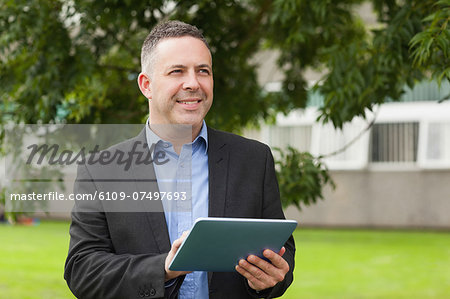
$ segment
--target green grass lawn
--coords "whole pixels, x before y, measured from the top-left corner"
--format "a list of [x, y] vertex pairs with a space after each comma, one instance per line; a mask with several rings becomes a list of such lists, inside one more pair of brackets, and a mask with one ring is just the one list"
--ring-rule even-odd
[[450, 233], [349, 230], [296, 230], [295, 236], [297, 249], [294, 282], [283, 298], [428, 298], [450, 298]]
[[[293, 284], [283, 298], [449, 298], [450, 290], [450, 233], [349, 230], [301, 229], [294, 232], [297, 246], [296, 265]], [[68, 247], [68, 222], [44, 222], [36, 226], [16, 226], [0, 225], [0, 298], [18, 299], [35, 298], [73, 298], [63, 279], [63, 269]]]
[[0, 298], [23, 299], [34, 298], [46, 298], [50, 299], [63, 298], [75, 298], [71, 293], [66, 284], [63, 278], [64, 263], [68, 248], [69, 242], [68, 232], [69, 226], [69, 222], [45, 222], [35, 226], [25, 226], [19, 225], [15, 226], [5, 225], [0, 225]]

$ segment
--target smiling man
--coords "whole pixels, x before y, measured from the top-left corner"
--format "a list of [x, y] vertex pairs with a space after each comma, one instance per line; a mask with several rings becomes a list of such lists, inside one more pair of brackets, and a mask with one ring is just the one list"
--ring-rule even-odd
[[150, 124], [184, 124], [192, 126], [193, 139], [198, 135], [203, 124], [203, 120], [212, 105], [213, 97], [212, 57], [205, 41], [193, 36], [183, 36], [163, 39], [156, 43], [152, 39], [151, 33], [144, 43], [142, 54], [142, 72], [139, 76], [138, 83], [141, 91], [145, 97], [149, 99], [149, 116]]
[[[234, 217], [280, 219], [284, 218], [275, 174], [273, 158], [269, 148], [264, 144], [232, 134], [208, 128], [204, 120], [213, 102], [213, 63], [208, 43], [196, 27], [177, 21], [171, 21], [155, 26], [144, 42], [141, 55], [142, 71], [138, 78], [138, 84], [142, 93], [149, 101], [149, 118], [145, 127], [138, 136], [109, 149], [127, 151], [137, 142], [148, 145], [153, 144], [158, 152], [163, 152], [169, 163], [132, 167], [129, 172], [112, 166], [100, 170], [90, 165], [79, 166], [75, 193], [93, 193], [132, 188], [130, 184], [142, 192], [171, 194], [176, 192], [186, 194], [187, 201], [161, 201], [157, 209], [131, 212], [110, 212], [102, 210], [103, 206], [94, 206], [90, 212], [80, 212], [80, 207], [76, 207], [72, 213], [71, 240], [65, 271], [65, 278], [72, 292], [79, 298], [232, 298], [269, 298], [281, 296], [292, 282], [295, 250], [294, 241], [291, 236], [279, 253], [265, 249], [264, 254], [270, 262], [254, 256], [238, 262], [235, 272], [183, 272], [171, 271], [167, 268], [194, 221], [200, 217]], [[97, 177], [106, 173], [114, 178], [114, 185], [108, 185]], [[184, 132], [183, 138], [178, 137], [180, 131]], [[140, 181], [149, 182], [139, 186]]]

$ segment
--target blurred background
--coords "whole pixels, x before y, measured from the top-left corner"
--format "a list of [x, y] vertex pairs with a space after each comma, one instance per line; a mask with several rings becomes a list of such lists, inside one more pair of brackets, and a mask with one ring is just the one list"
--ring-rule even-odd
[[[450, 28], [450, 1], [343, 0], [329, 1], [284, 0], [224, 1], [79, 1], [47, 0], [7, 1], [0, 2], [0, 124], [1, 128], [0, 171], [0, 298], [73, 298], [63, 279], [64, 262], [68, 247], [69, 213], [29, 213], [8, 211], [5, 207], [8, 192], [31, 191], [28, 186], [12, 187], [7, 183], [12, 171], [5, 161], [6, 156], [21, 155], [6, 139], [6, 126], [22, 124], [143, 124], [148, 116], [148, 101], [140, 94], [136, 81], [140, 68], [140, 47], [151, 28], [159, 21], [177, 19], [195, 25], [202, 30], [211, 47], [214, 71], [214, 104], [206, 120], [209, 126], [233, 132], [264, 142], [272, 148], [286, 217], [300, 221], [294, 236], [298, 247], [294, 283], [283, 298], [446, 298], [450, 292], [450, 142]], [[57, 187], [70, 191], [75, 172], [53, 173], [63, 183]]]

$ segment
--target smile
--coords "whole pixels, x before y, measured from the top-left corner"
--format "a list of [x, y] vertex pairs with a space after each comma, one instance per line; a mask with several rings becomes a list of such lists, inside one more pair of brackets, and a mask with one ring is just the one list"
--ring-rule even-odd
[[193, 101], [176, 101], [179, 103], [187, 105], [193, 105], [198, 103], [202, 101], [200, 100], [197, 100]]

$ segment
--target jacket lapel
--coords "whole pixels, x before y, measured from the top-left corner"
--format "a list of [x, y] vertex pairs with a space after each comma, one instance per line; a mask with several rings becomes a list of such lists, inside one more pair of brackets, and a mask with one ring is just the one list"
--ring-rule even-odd
[[[152, 202], [152, 212], [140, 212], [145, 214], [149, 223], [149, 226], [152, 231], [154, 239], [161, 253], [169, 252], [171, 245], [162, 202], [158, 200]], [[134, 163], [132, 172], [138, 192], [159, 192], [156, 176], [153, 163], [147, 165], [143, 163], [138, 164]], [[143, 143], [147, 143], [144, 128], [135, 140]], [[150, 152], [147, 145], [145, 147], [143, 156], [145, 157]]]
[[[219, 137], [216, 131], [208, 127], [208, 157], [209, 179], [209, 209], [208, 213], [209, 217], [221, 217], [225, 216], [225, 206], [227, 187], [228, 169], [229, 151], [225, 141]], [[208, 283], [211, 287], [211, 280], [214, 272], [208, 272]]]
[[228, 168], [228, 163], [229, 155], [228, 148], [225, 142], [219, 138], [217, 132], [215, 130], [208, 128], [208, 151], [209, 185], [209, 211], [208, 213], [209, 217], [223, 217], [225, 214], [225, 205], [227, 188]]

